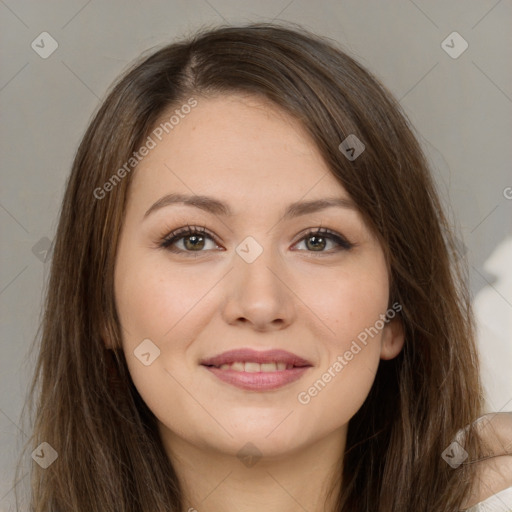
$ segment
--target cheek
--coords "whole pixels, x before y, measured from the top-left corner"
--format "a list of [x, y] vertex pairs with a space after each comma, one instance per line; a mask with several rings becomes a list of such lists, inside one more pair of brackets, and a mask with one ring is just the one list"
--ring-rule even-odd
[[[215, 310], [209, 292], [218, 280], [218, 276], [191, 268], [186, 269], [171, 265], [159, 253], [149, 256], [140, 252], [135, 248], [131, 251], [125, 250], [117, 263], [115, 278], [115, 289], [116, 303], [123, 336], [122, 345], [133, 381], [147, 404], [155, 411], [162, 409], [160, 392], [166, 390], [169, 402], [182, 396], [179, 384], [166, 372], [169, 372], [189, 389], [193, 388], [190, 377], [195, 369], [195, 361], [187, 353], [190, 346], [205, 327]], [[158, 349], [149, 346], [158, 356], [149, 366], [145, 366], [136, 356], [143, 341], [149, 339]]]
[[[311, 307], [329, 328], [327, 336], [323, 338], [321, 363], [319, 368], [301, 391], [297, 398], [299, 404], [307, 409], [312, 417], [323, 417], [325, 421], [324, 426], [326, 430], [347, 422], [363, 404], [372, 386], [380, 360], [382, 332], [383, 323], [380, 316], [386, 313], [388, 302], [388, 278], [384, 261], [380, 259], [371, 266], [366, 262], [361, 262], [361, 267], [355, 267], [349, 272], [339, 274], [335, 280], [325, 280], [309, 295]], [[368, 272], [368, 268], [372, 268], [373, 272]]]
[[[195, 406], [187, 393], [183, 393], [181, 385], [197, 394], [189, 377], [193, 369], [185, 358], [187, 349], [201, 327], [198, 315], [204, 308], [206, 301], [201, 299], [213, 283], [205, 282], [194, 282], [190, 275], [175, 269], [171, 272], [170, 267], [165, 262], [147, 259], [141, 266], [142, 259], [134, 249], [132, 258], [122, 258], [118, 261], [115, 278], [116, 303], [123, 336], [122, 344], [131, 377], [139, 393], [146, 404], [159, 420], [171, 425], [176, 432], [185, 429], [179, 421], [174, 421], [176, 410], [189, 410]], [[149, 352], [151, 363], [146, 366], [135, 354]], [[137, 349], [144, 340], [149, 339], [158, 349], [149, 344], [143, 352]], [[201, 418], [201, 411], [197, 411], [197, 416]]]
[[199, 281], [179, 269], [172, 270], [162, 259], [148, 262], [141, 266], [142, 259], [135, 259], [120, 263], [116, 276], [116, 302], [121, 323], [125, 329], [125, 335], [129, 336], [132, 340], [148, 338], [158, 340], [160, 344], [170, 337], [174, 337], [175, 332], [184, 328], [190, 322], [182, 322], [195, 308], [199, 303], [211, 284], [203, 279]]
[[337, 355], [310, 380], [297, 396], [297, 407], [302, 410], [303, 428], [319, 429], [320, 436], [346, 425], [362, 406], [366, 399], [373, 384], [379, 363], [379, 351], [367, 347], [357, 354], [349, 362], [342, 353]]
[[[352, 340], [367, 329], [372, 327], [387, 310], [389, 291], [389, 283], [386, 269], [383, 262], [379, 257], [376, 261], [362, 261], [357, 265], [352, 265], [349, 271], [337, 273], [335, 277], [331, 275], [326, 275], [325, 279], [316, 279], [314, 288], [303, 288], [303, 296], [307, 298], [307, 303], [328, 329], [328, 346], [339, 350], [348, 349]], [[369, 267], [373, 272], [367, 271]]]

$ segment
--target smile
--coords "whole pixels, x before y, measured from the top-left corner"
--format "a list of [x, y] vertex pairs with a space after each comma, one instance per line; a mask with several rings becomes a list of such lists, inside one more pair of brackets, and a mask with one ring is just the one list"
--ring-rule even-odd
[[310, 362], [292, 353], [280, 350], [258, 351], [250, 349], [238, 349], [222, 353], [199, 363], [221, 381], [244, 390], [255, 391], [268, 391], [278, 389], [301, 378], [308, 369], [313, 366]]

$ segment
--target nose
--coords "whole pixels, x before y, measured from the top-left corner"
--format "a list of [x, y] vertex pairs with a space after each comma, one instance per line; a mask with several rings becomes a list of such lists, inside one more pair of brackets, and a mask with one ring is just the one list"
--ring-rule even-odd
[[227, 276], [228, 282], [223, 310], [224, 320], [231, 325], [246, 325], [257, 331], [271, 331], [284, 329], [292, 323], [296, 316], [296, 309], [294, 295], [282, 262], [275, 253], [268, 249], [264, 249], [260, 256], [250, 264], [236, 254], [234, 268]]

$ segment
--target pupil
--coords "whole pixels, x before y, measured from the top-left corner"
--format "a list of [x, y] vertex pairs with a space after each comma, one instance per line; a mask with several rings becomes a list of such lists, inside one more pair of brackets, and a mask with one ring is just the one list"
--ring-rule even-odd
[[[204, 245], [204, 237], [195, 235], [191, 235], [185, 238], [185, 245], [188, 249], [193, 248], [191, 249], [198, 248], [202, 248]], [[188, 245], [187, 242], [191, 242], [191, 245]]]
[[[312, 236], [308, 238], [308, 246], [310, 245], [309, 242], [309, 241], [313, 240], [312, 248], [315, 250], [319, 248], [321, 249], [325, 248], [325, 239], [322, 237], [316, 236]], [[324, 242], [319, 245], [316, 245], [320, 242], [319, 241]]]

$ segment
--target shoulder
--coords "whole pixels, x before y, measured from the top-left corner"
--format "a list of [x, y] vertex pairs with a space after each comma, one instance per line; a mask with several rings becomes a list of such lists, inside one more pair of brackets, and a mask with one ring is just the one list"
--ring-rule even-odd
[[500, 492], [512, 487], [512, 412], [508, 413], [494, 413], [483, 416], [474, 424], [481, 440], [483, 453], [483, 457], [473, 464], [474, 470], [471, 492], [465, 503], [465, 508], [470, 508]]

